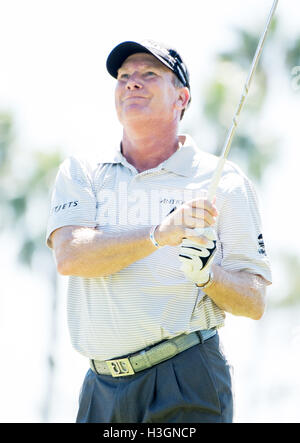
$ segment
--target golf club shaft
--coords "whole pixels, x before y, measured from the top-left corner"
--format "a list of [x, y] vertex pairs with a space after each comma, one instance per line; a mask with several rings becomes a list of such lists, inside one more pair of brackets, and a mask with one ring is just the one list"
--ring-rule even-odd
[[262, 35], [256, 50], [255, 56], [254, 56], [250, 71], [247, 78], [241, 98], [233, 118], [231, 127], [230, 128], [226, 139], [224, 145], [217, 167], [214, 173], [208, 189], [208, 193], [207, 197], [210, 202], [214, 199], [221, 176], [225, 162], [229, 152], [232, 142], [237, 126], [239, 117], [247, 96], [248, 94], [252, 79], [257, 67], [259, 59], [261, 55], [267, 34], [269, 30], [271, 22], [278, 4], [279, 0], [275, 0], [269, 15], [265, 29]]

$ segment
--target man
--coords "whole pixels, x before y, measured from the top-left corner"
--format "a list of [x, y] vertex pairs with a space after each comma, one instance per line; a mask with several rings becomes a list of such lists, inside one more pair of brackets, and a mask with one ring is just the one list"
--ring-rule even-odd
[[254, 319], [262, 318], [265, 304], [265, 288], [271, 281], [270, 267], [264, 249], [255, 191], [246, 176], [231, 162], [226, 163], [215, 201], [211, 203], [204, 197], [218, 158], [197, 149], [190, 136], [177, 134], [179, 123], [191, 99], [188, 70], [177, 51], [148, 40], [142, 43], [124, 42], [113, 49], [107, 60], [107, 70], [117, 81], [115, 95], [116, 112], [123, 127], [123, 137], [119, 148], [95, 164], [71, 157], [61, 165], [55, 184], [47, 233], [48, 245], [54, 249], [58, 272], [69, 276], [68, 303], [68, 321], [73, 347], [90, 361], [90, 368], [82, 386], [77, 422], [232, 422], [233, 408], [230, 368], [220, 348], [217, 329], [224, 325], [225, 311]]

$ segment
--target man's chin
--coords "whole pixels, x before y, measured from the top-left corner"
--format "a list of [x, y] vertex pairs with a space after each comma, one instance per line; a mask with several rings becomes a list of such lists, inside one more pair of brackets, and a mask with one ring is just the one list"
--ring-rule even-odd
[[130, 107], [132, 108], [125, 110], [127, 111], [122, 114], [121, 120], [120, 120], [122, 124], [125, 124], [131, 122], [142, 122], [146, 123], [152, 121], [161, 119], [161, 115], [159, 114], [156, 115], [152, 113], [147, 112], [147, 110], [142, 108], [136, 108]]

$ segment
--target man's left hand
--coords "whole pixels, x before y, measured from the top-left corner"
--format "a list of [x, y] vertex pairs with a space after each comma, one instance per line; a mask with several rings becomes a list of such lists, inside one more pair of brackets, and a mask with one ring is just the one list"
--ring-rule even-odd
[[209, 240], [205, 246], [200, 246], [199, 244], [193, 243], [189, 239], [184, 239], [181, 244], [179, 258], [182, 263], [181, 270], [185, 273], [186, 278], [201, 286], [205, 285], [210, 280], [210, 270], [216, 250], [216, 244], [217, 236], [215, 231], [212, 227], [200, 229], [202, 234]]

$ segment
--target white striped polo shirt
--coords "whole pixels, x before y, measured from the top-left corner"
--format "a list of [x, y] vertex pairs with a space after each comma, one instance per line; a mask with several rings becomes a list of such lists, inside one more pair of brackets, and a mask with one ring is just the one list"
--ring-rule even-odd
[[[136, 352], [148, 346], [183, 333], [223, 326], [225, 314], [213, 301], [191, 282], [187, 280], [180, 270], [179, 247], [164, 246], [148, 256], [109, 276], [94, 278], [69, 277], [67, 310], [69, 327], [72, 344], [77, 351], [88, 358], [106, 360]], [[140, 173], [126, 160], [118, 148], [108, 159], [96, 162], [70, 157], [63, 162], [59, 169], [53, 191], [47, 234], [47, 240], [54, 230], [62, 226], [75, 225], [98, 229], [117, 235], [145, 226], [157, 225], [173, 208], [193, 198], [200, 197], [207, 188], [219, 158], [198, 149], [190, 136], [186, 135], [185, 144], [165, 161], [155, 168]], [[271, 274], [269, 261], [264, 249], [260, 216], [256, 193], [250, 181], [234, 163], [227, 161], [217, 192], [216, 205], [219, 213], [215, 227], [218, 235], [217, 250], [214, 262], [229, 271], [242, 270], [261, 275], [271, 283]]]

